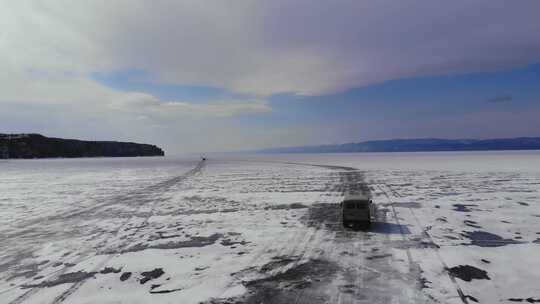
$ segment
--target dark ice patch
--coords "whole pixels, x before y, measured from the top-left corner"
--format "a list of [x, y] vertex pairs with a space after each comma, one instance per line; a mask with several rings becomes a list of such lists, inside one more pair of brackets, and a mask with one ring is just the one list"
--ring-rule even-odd
[[151, 294], [161, 294], [170, 293], [183, 290], [181, 289], [183, 288], [178, 288], [174, 289], [162, 289], [158, 290], [152, 289], [149, 291]]
[[161, 239], [165, 239], [181, 237], [181, 235], [179, 234], [165, 234], [167, 233], [162, 231], [158, 231], [157, 230], [156, 235], [152, 235], [147, 239], [150, 241], [158, 240]]
[[470, 220], [466, 220], [465, 219], [464, 224], [470, 227], [477, 228], [481, 228], [483, 227], [479, 226], [477, 222]]
[[432, 282], [428, 280], [428, 279], [423, 276], [422, 275], [419, 279], [420, 288], [423, 289], [430, 288], [430, 284], [432, 284]]
[[184, 241], [180, 241], [154, 244], [140, 243], [134, 245], [123, 250], [117, 251], [114, 250], [105, 252], [107, 254], [121, 253], [134, 252], [142, 251], [148, 249], [175, 249], [184, 248], [203, 247], [208, 246], [214, 244], [218, 240], [224, 236], [219, 233], [215, 233], [207, 237], [195, 236], [188, 240]]
[[470, 207], [476, 207], [479, 205], [473, 204], [453, 204], [454, 209], [453, 209], [454, 211], [463, 212], [471, 212], [474, 210], [469, 208]]
[[162, 268], [155, 268], [155, 269], [150, 271], [142, 272], [141, 275], [143, 278], [140, 279], [140, 284], [144, 284], [149, 281], [160, 277], [161, 276], [165, 273]]
[[130, 272], [124, 272], [120, 277], [120, 281], [125, 281], [129, 279], [131, 277], [132, 273]]
[[302, 209], [307, 208], [309, 207], [300, 203], [293, 203], [291, 204], [282, 204], [270, 206], [265, 207], [264, 209], [267, 210], [279, 210], [298, 209]]
[[269, 272], [276, 269], [292, 263], [294, 262], [298, 262], [299, 258], [298, 256], [276, 256], [278, 257], [273, 257], [270, 262], [267, 263], [260, 268], [260, 272], [264, 273]]
[[457, 240], [460, 238], [450, 235], [445, 235], [443, 236], [447, 239], [455, 240]]
[[474, 245], [482, 247], [498, 247], [507, 245], [512, 244], [520, 244], [521, 242], [511, 239], [505, 239], [497, 235], [488, 232], [480, 231], [476, 231], [470, 232], [466, 231], [460, 234], [470, 239], [471, 241], [470, 245]]
[[[261, 303], [270, 304], [295, 303], [298, 299], [299, 292], [301, 292], [303, 303], [323, 303], [328, 302], [329, 298], [324, 289], [320, 287], [331, 283], [335, 275], [339, 269], [338, 265], [330, 261], [318, 259], [310, 260], [304, 263], [298, 264], [299, 257], [292, 257], [278, 256], [257, 270], [264, 278], [248, 281], [244, 281], [243, 285], [248, 289], [248, 293], [238, 297], [225, 299], [212, 299], [206, 302], [208, 304], [230, 304], [235, 303], [257, 304]], [[254, 268], [247, 268], [246, 272], [253, 272]], [[278, 271], [286, 267], [291, 267], [284, 271]]]
[[391, 254], [382, 254], [380, 255], [375, 255], [366, 257], [367, 261], [368, 260], [380, 259], [390, 257], [393, 255]]
[[100, 272], [98, 273], [103, 274], [118, 273], [121, 272], [122, 268], [121, 267], [119, 268], [110, 267], [106, 267], [100, 271]]
[[341, 293], [354, 294], [356, 291], [356, 286], [352, 284], [344, 284], [346, 285], [342, 285], [338, 286], [338, 288]]
[[519, 302], [536, 303], [540, 303], [540, 297], [539, 299], [535, 299], [535, 298], [530, 297], [528, 298], [510, 298], [507, 300], [514, 302]]
[[86, 280], [86, 279], [95, 277], [96, 272], [89, 272], [79, 271], [77, 272], [67, 273], [59, 275], [56, 279], [46, 281], [36, 284], [28, 284], [22, 285], [23, 288], [46, 287], [51, 287], [63, 284], [70, 283], [75, 283]]
[[486, 271], [480, 269], [473, 266], [467, 265], [461, 265], [450, 268], [447, 269], [452, 276], [459, 278], [465, 281], [469, 282], [474, 279], [480, 279], [478, 280], [485, 279], [490, 280], [490, 279]]
[[396, 207], [407, 208], [411, 208], [418, 209], [422, 207], [422, 204], [421, 204], [417, 202], [393, 202], [395, 203], [388, 204], [388, 205]]
[[316, 302], [311, 300], [320, 299], [326, 295], [318, 293], [317, 286], [320, 286], [323, 281], [330, 283], [331, 279], [338, 269], [338, 266], [328, 261], [316, 259], [302, 264], [298, 264], [292, 267], [287, 270], [265, 278], [243, 283], [251, 291], [247, 297], [242, 303], [291, 303], [295, 300], [299, 290], [303, 290], [303, 299], [310, 303]]
[[185, 215], [193, 215], [206, 214], [225, 213], [231, 213], [238, 212], [239, 210], [235, 208], [226, 208], [224, 209], [218, 209], [192, 210], [184, 210], [180, 212], [175, 211], [174, 213], [177, 214], [179, 213]]
[[406, 250], [411, 248], [432, 249], [436, 249], [440, 248], [440, 246], [429, 240], [425, 240], [421, 239], [423, 240], [397, 240], [390, 242], [390, 244], [393, 248], [404, 249]]
[[251, 243], [244, 240], [238, 241], [233, 241], [227, 238], [228, 239], [223, 239], [220, 243], [221, 245], [226, 246], [243, 245], [243, 246], [248, 244]]

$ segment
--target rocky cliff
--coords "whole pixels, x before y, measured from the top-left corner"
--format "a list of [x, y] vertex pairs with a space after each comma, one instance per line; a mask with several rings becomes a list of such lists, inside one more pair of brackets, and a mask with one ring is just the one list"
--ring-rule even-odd
[[158, 147], [154, 145], [125, 142], [103, 141], [86, 141], [71, 139], [51, 138], [38, 134], [0, 134], [0, 158], [55, 158], [64, 157], [68, 158], [83, 157], [124, 157], [147, 156], [164, 156], [164, 151]]

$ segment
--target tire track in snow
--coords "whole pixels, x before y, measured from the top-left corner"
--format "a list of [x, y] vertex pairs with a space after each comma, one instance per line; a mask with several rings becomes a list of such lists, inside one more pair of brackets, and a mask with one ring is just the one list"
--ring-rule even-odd
[[[352, 258], [346, 261], [346, 268], [352, 269], [354, 273], [351, 282], [355, 289], [355, 295], [357, 295], [359, 282], [367, 290], [379, 285], [383, 292], [385, 282], [389, 282], [397, 274], [400, 281], [409, 282], [408, 276], [403, 277], [397, 272], [386, 273], [393, 270], [388, 258], [381, 264], [373, 268]], [[335, 170], [340, 170], [340, 176], [339, 183], [332, 185], [335, 187], [326, 190], [332, 192], [340, 192], [342, 195], [348, 192], [370, 192], [370, 187], [364, 180], [362, 172], [356, 168], [339, 166], [292, 162], [264, 161], [264, 162], [317, 167]], [[358, 248], [357, 243], [352, 241], [358, 233], [353, 234], [341, 227], [341, 221], [336, 221], [325, 227], [335, 230], [339, 229], [331, 240], [325, 242], [334, 245], [332, 253], [326, 253], [323, 257], [334, 261], [338, 261], [343, 259], [337, 252], [341, 247], [335, 244], [345, 243], [350, 252], [356, 252]], [[379, 248], [390, 249], [391, 242], [389, 234], [385, 234], [383, 239], [374, 239], [375, 243], [371, 244], [365, 244], [366, 234], [361, 235], [362, 247], [369, 248]], [[338, 289], [331, 299], [332, 301], [345, 304], [358, 301], [358, 298], [353, 298], [350, 294], [343, 292]], [[407, 240], [406, 236], [394, 206], [391, 204], [393, 217], [399, 228], [401, 237], [405, 241]], [[413, 260], [409, 249], [405, 247], [407, 256], [409, 268], [409, 274], [415, 273], [419, 269], [414, 267], [415, 264]], [[425, 295], [419, 290], [413, 289], [414, 294], [413, 297], [419, 297], [425, 300]], [[380, 185], [375, 184], [391, 203], [392, 202], [391, 198], [385, 190], [380, 187]], [[301, 297], [305, 290], [299, 290], [295, 303], [302, 303]], [[322, 223], [315, 221], [308, 223], [315, 226]], [[382, 277], [375, 282], [364, 280], [373, 280], [374, 277]], [[375, 293], [375, 299], [381, 300]], [[366, 275], [366, 271], [374, 273]], [[380, 271], [374, 268], [384, 268]]]
[[[364, 281], [370, 277], [365, 275], [366, 271], [374, 273], [381, 278], [384, 274], [376, 270], [361, 263], [357, 258], [356, 254], [365, 247], [365, 242], [369, 237], [365, 232], [351, 231], [343, 227], [341, 217], [329, 225], [329, 221], [319, 222], [313, 221], [309, 224], [316, 226], [320, 231], [326, 235], [330, 232], [334, 231], [330, 238], [323, 243], [333, 250], [323, 252], [319, 257], [331, 261], [345, 261], [344, 271], [350, 271], [349, 278], [345, 278], [347, 289], [340, 290], [338, 287], [331, 296], [330, 301], [334, 303], [347, 304], [356, 302], [363, 296], [359, 294], [359, 288], [363, 289], [364, 285], [369, 286], [370, 283]], [[371, 191], [361, 171], [354, 168], [348, 167], [308, 164], [304, 163], [286, 163], [288, 164], [314, 166], [334, 170], [340, 170], [338, 183], [330, 183], [326, 190], [332, 192], [337, 192], [341, 197], [349, 193], [363, 193], [371, 197]], [[301, 299], [306, 289], [302, 289], [298, 292], [294, 304], [305, 303], [311, 303], [309, 299]], [[376, 248], [380, 247], [384, 248], [384, 242], [377, 242], [365, 248]], [[353, 257], [343, 257], [341, 250], [346, 249], [348, 253], [356, 256]], [[384, 237], [389, 242], [389, 237], [386, 233]], [[386, 267], [391, 268], [389, 263], [386, 261]], [[353, 289], [352, 295], [348, 289], [352, 287]]]
[[[316, 228], [317, 237], [309, 241], [309, 249], [313, 252], [314, 244], [318, 247], [324, 246], [324, 249], [319, 251], [317, 258], [335, 262], [346, 260], [341, 271], [349, 272], [345, 280], [346, 286], [353, 289], [353, 294], [351, 295], [349, 290], [333, 289], [333, 285], [327, 286], [332, 288], [333, 292], [329, 295], [331, 303], [355, 303], [361, 296], [358, 289], [370, 284], [363, 280], [369, 277], [364, 275], [365, 271], [373, 272], [381, 278], [384, 274], [376, 270], [359, 263], [357, 256], [351, 257], [343, 256], [343, 249], [349, 254], [354, 254], [365, 247], [365, 240], [370, 237], [365, 233], [359, 232], [353, 232], [343, 227], [340, 219], [335, 219], [329, 226], [326, 218], [322, 221], [309, 221], [307, 224]], [[341, 196], [349, 192], [371, 192], [364, 180], [363, 174], [359, 171], [353, 168], [348, 168], [343, 171], [343, 167], [329, 166], [323, 166], [315, 165], [319, 167], [338, 169], [345, 172], [339, 172], [339, 178], [337, 182], [329, 183], [326, 190], [328, 192], [337, 192]], [[311, 291], [307, 289], [300, 289], [297, 293], [294, 299], [294, 304], [307, 303], [312, 304], [312, 294], [307, 297], [303, 297], [304, 293]], [[302, 259], [305, 260], [311, 258], [311, 253], [304, 250], [302, 253]], [[370, 245], [374, 248], [385, 243], [378, 242], [374, 245]], [[386, 262], [386, 268], [390, 268], [390, 265]], [[318, 243], [315, 241], [323, 239]], [[385, 235], [386, 240], [389, 235]]]
[[[443, 267], [443, 270], [447, 273], [457, 292], [459, 297], [464, 304], [469, 304], [467, 297], [453, 275], [448, 271], [449, 267], [440, 254], [439, 250], [436, 248], [434, 248], [437, 257]], [[429, 233], [421, 224], [418, 218], [414, 212], [411, 207], [406, 207], [411, 213], [421, 231], [428, 237], [433, 244], [436, 244], [433, 239]], [[390, 197], [379, 185], [379, 186], [391, 204], [394, 215], [396, 220], [398, 221], [397, 213], [396, 213], [393, 200]], [[395, 196], [400, 197], [399, 193], [386, 184], [383, 185], [388, 188]], [[407, 254], [409, 258], [411, 258], [409, 249], [407, 247]], [[401, 230], [403, 237], [405, 237], [402, 230]]]
[[[150, 187], [150, 191], [154, 193], [164, 190], [172, 186], [182, 182], [188, 178], [193, 176], [201, 172], [205, 164], [205, 161], [200, 161], [195, 168], [182, 175], [176, 177]], [[63, 293], [54, 299], [50, 304], [57, 304], [61, 303], [71, 295], [75, 292], [86, 282], [87, 278], [75, 283], [67, 290]], [[108, 263], [115, 255], [108, 255], [104, 260], [95, 267], [94, 267], [93, 271], [98, 271]], [[148, 223], [149, 218], [153, 215], [153, 211], [155, 207], [159, 201], [155, 199], [147, 216], [144, 218], [143, 223]], [[147, 225], [143, 225], [139, 225], [133, 235], [136, 235], [138, 231]], [[123, 245], [123, 249], [127, 248], [132, 242], [128, 242]], [[123, 225], [116, 230], [116, 235], [122, 229], [124, 225]], [[142, 203], [139, 208], [144, 206]]]
[[[146, 187], [142, 190], [137, 190], [119, 197], [127, 198], [132, 198], [139, 196], [140, 200], [139, 199], [135, 213], [147, 203], [146, 196], [164, 191], [173, 186], [201, 172], [205, 165], [205, 161], [200, 161], [194, 168], [181, 175], [175, 177], [153, 185]], [[123, 222], [111, 233], [110, 231], [102, 232], [100, 236], [107, 235], [104, 239], [93, 248], [105, 247], [108, 241], [117, 236], [121, 230], [125, 228], [136, 216], [133, 216], [128, 218]], [[61, 303], [85, 283], [88, 277], [75, 283], [60, 295], [54, 299], [52, 303]], [[20, 304], [41, 290], [41, 287], [33, 287], [9, 303], [10, 304]], [[69, 214], [71, 216], [81, 215], [87, 212], [91, 212], [116, 203], [115, 200], [119, 198], [115, 197], [107, 202], [99, 205]], [[68, 271], [70, 267], [64, 267], [51, 273], [44, 277], [44, 281], [50, 279], [54, 276], [57, 279]], [[81, 257], [71, 262], [78, 264], [96, 256], [94, 250], [80, 254]], [[99, 271], [114, 255], [108, 256], [93, 269]], [[23, 283], [8, 290], [3, 290], [0, 294], [7, 291], [24, 286], [27, 283]], [[142, 222], [146, 222], [152, 216], [152, 212], [149, 213]], [[139, 225], [135, 233], [140, 230], [144, 225]], [[151, 211], [157, 202], [158, 201], [154, 199]], [[131, 245], [128, 242], [124, 247]]]
[[49, 222], [50, 221], [71, 219], [84, 214], [88, 214], [90, 212], [94, 212], [104, 208], [124, 202], [130, 202], [135, 199], [137, 199], [144, 202], [144, 197], [149, 193], [153, 193], [168, 188], [184, 179], [184, 175], [189, 175], [192, 171], [201, 169], [204, 164], [200, 161], [194, 168], [181, 175], [165, 180], [156, 184], [146, 186], [140, 189], [135, 189], [123, 194], [113, 196], [109, 198], [99, 199], [98, 203], [91, 206], [80, 208], [75, 210], [71, 210], [42, 218], [39, 218], [28, 221], [21, 224], [27, 227], [40, 224], [45, 221]]

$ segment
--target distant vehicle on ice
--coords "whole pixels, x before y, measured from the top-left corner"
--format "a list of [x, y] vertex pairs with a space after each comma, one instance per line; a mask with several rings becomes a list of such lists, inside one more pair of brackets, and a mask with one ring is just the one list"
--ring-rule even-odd
[[361, 225], [366, 227], [370, 226], [374, 218], [375, 214], [375, 210], [373, 202], [370, 197], [363, 195], [347, 195], [344, 199], [341, 204], [342, 218], [343, 226], [348, 227], [352, 225]]

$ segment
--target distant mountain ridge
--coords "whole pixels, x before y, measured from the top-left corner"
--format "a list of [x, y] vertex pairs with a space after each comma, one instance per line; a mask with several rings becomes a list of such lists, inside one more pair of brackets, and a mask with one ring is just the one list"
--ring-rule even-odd
[[540, 137], [520, 137], [518, 138], [486, 139], [446, 139], [430, 138], [408, 139], [375, 140], [356, 143], [350, 143], [334, 145], [301, 146], [295, 147], [291, 147], [271, 148], [257, 151], [263, 153], [338, 153], [361, 152], [418, 152], [441, 151], [480, 151], [513, 150], [540, 150]]
[[155, 145], [143, 144], [128, 142], [104, 141], [87, 141], [72, 139], [52, 138], [37, 134], [0, 134], [0, 159], [15, 158], [58, 158], [62, 157], [66, 158], [85, 157], [124, 157], [147, 156], [164, 156], [164, 151]]

